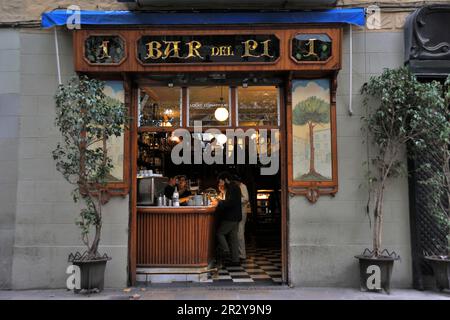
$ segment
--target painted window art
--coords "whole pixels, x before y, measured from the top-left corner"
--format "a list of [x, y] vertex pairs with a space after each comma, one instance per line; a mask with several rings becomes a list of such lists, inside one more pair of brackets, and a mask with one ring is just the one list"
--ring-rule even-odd
[[[108, 182], [122, 182], [124, 179], [124, 148], [125, 134], [118, 137], [112, 136], [106, 141], [107, 155], [111, 158], [113, 167], [109, 174], [107, 178]], [[105, 81], [104, 92], [110, 102], [117, 103], [117, 99], [120, 103], [124, 103], [124, 86], [123, 81]], [[103, 148], [103, 142], [99, 141], [89, 147], [93, 149], [98, 148]]]
[[[111, 175], [110, 180], [113, 181], [123, 181], [124, 175], [124, 133], [118, 137], [112, 136], [107, 142], [108, 153], [112, 160], [113, 168], [109, 175]], [[105, 93], [110, 99], [114, 99], [124, 103], [124, 86], [122, 81], [107, 81], [105, 85]]]
[[294, 193], [303, 193], [307, 195], [311, 202], [316, 202], [320, 187], [328, 188], [338, 184], [335, 178], [336, 158], [334, 153], [335, 148], [334, 123], [335, 112], [333, 112], [331, 80], [327, 78], [323, 79], [301, 79], [292, 81], [292, 100], [290, 114], [291, 123], [290, 124], [290, 149], [291, 165], [289, 169], [290, 174], [291, 187], [298, 187], [302, 191]]
[[304, 181], [322, 181], [331, 180], [332, 176], [331, 145], [330, 104], [330, 81], [327, 79], [319, 79], [317, 80], [298, 80], [293, 82], [292, 111], [293, 142], [295, 146], [293, 154], [293, 174], [295, 180]]

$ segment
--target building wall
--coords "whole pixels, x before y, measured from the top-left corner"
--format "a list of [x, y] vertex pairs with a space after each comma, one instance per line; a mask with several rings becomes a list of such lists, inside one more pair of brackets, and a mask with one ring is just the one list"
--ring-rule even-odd
[[[0, 0], [0, 23], [13, 22], [24, 22], [26, 23], [39, 22], [41, 14], [46, 11], [50, 11], [59, 8], [67, 8], [72, 5], [77, 5], [83, 10], [138, 10], [139, 8], [133, 3], [120, 3], [116, 0], [104, 0], [100, 1], [82, 0], [41, 0], [37, 1], [33, 0], [18, 0], [14, 1], [6, 0]], [[338, 0], [336, 5], [344, 7], [366, 7], [374, 3], [382, 7], [393, 6], [404, 7], [404, 9], [397, 9], [390, 13], [384, 13], [385, 19], [383, 23], [385, 28], [392, 28], [397, 23], [394, 21], [402, 21], [407, 12], [414, 6], [420, 6], [425, 1], [409, 0], [381, 0], [377, 1], [369, 0]], [[448, 0], [427, 0], [426, 4], [439, 3], [448, 3]]]
[[12, 251], [14, 240], [16, 202], [18, 158], [19, 118], [21, 108], [20, 103], [20, 43], [19, 34], [16, 30], [4, 29], [0, 31], [0, 141], [0, 289], [11, 287], [11, 281]]
[[[54, 125], [54, 96], [57, 86], [56, 61], [53, 32], [36, 29], [0, 29], [0, 288], [32, 288], [65, 287], [67, 259], [69, 252], [83, 250], [78, 230], [74, 223], [79, 209], [71, 202], [70, 187], [56, 170], [50, 154], [60, 137]], [[357, 260], [352, 257], [371, 247], [371, 229], [365, 210], [368, 193], [365, 184], [363, 162], [368, 158], [360, 131], [361, 99], [357, 92], [370, 75], [380, 73], [384, 67], [392, 68], [402, 65], [403, 43], [402, 23], [407, 13], [383, 15], [382, 29], [375, 32], [353, 28], [353, 116], [349, 116], [347, 111], [349, 95], [349, 35], [347, 27], [345, 33], [343, 70], [339, 73], [337, 104], [338, 159], [339, 167], [339, 193], [333, 198], [325, 196], [312, 206], [304, 197], [292, 197], [289, 201], [289, 275], [291, 283], [296, 286], [357, 286], [359, 281]], [[390, 184], [386, 197], [386, 209], [384, 247], [399, 253], [403, 259], [394, 266], [393, 287], [409, 287], [411, 283], [411, 268], [407, 181], [405, 177]], [[114, 198], [106, 207], [101, 249], [113, 257], [106, 268], [106, 287], [126, 286], [128, 242], [128, 198]], [[55, 1], [12, 1], [0, 0], [0, 23], [39, 19], [40, 12], [55, 8]], [[59, 31], [60, 47], [63, 81], [73, 74], [71, 33]], [[83, 9], [96, 9], [93, 1], [58, 1], [58, 5], [80, 4]], [[99, 9], [121, 9], [123, 5], [111, 0], [101, 2]]]
[[[349, 31], [346, 27], [343, 46], [343, 67], [338, 76], [337, 105], [337, 128], [339, 191], [335, 197], [322, 196], [316, 204], [311, 204], [303, 197], [292, 197], [289, 201], [289, 274], [292, 284], [298, 286], [359, 286], [359, 272], [358, 261], [353, 257], [361, 253], [366, 248], [371, 248], [372, 231], [365, 209], [368, 197], [364, 163], [368, 159], [367, 155], [375, 152], [371, 146], [367, 151], [367, 144], [363, 144], [364, 136], [360, 132], [361, 124], [360, 116], [364, 114], [359, 93], [361, 86], [373, 75], [381, 73], [384, 68], [394, 68], [403, 65], [403, 32], [365, 32], [357, 28], [353, 28], [353, 94], [352, 98], [354, 114], [350, 117], [348, 112], [349, 96]], [[391, 181], [386, 193], [383, 247], [396, 252], [401, 256], [401, 261], [395, 263], [392, 280], [395, 287], [412, 287], [412, 272], [407, 177]]]
[[[12, 264], [12, 287], [16, 289], [43, 288], [60, 288], [65, 286], [67, 261], [69, 253], [83, 250], [79, 229], [74, 223], [80, 208], [72, 202], [70, 194], [71, 187], [56, 170], [51, 151], [55, 148], [60, 136], [54, 124], [55, 110], [53, 97], [58, 85], [56, 67], [56, 60], [53, 31], [23, 30], [12, 31], [18, 40], [17, 51], [20, 62], [20, 71], [17, 92], [20, 96], [20, 111], [17, 115], [20, 125], [18, 129], [18, 152], [17, 189], [17, 202], [16, 209], [14, 254]], [[106, 274], [106, 287], [125, 287], [127, 282], [128, 226], [128, 198], [113, 199], [105, 208], [100, 252], [106, 253], [113, 258], [107, 265]], [[59, 35], [63, 83], [73, 74], [73, 63], [71, 34], [62, 31]]]

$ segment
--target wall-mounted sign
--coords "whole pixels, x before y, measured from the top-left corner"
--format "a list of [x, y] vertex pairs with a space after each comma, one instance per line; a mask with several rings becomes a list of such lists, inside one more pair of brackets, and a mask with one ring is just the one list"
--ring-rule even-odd
[[326, 61], [331, 56], [332, 52], [332, 43], [331, 39], [328, 35], [324, 34], [300, 34], [295, 36], [292, 40], [292, 50], [291, 54], [293, 59], [298, 62], [313, 61]]
[[116, 65], [120, 64], [125, 58], [125, 42], [122, 38], [118, 36], [100, 35], [90, 36], [86, 39], [85, 44], [84, 55], [86, 60], [91, 64], [97, 64], [108, 65], [106, 64]]
[[140, 62], [144, 64], [165, 64], [169, 63], [180, 64], [199, 63], [203, 64], [212, 63], [269, 63], [274, 62], [280, 57], [280, 46], [278, 38], [273, 35], [205, 35], [199, 36], [188, 35], [184, 36], [143, 36], [138, 40], [137, 57]]

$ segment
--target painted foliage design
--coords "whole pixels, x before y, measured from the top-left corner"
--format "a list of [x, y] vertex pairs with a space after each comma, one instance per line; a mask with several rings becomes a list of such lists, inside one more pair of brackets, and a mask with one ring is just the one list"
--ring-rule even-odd
[[[108, 156], [111, 157], [113, 167], [110, 172], [107, 178], [108, 182], [119, 182], [124, 180], [123, 172], [124, 160], [124, 135], [123, 133], [120, 137], [112, 136], [108, 139], [106, 143]], [[124, 102], [124, 86], [122, 81], [105, 81], [104, 93], [106, 94], [107, 100], [114, 104], [118, 101], [123, 104]], [[92, 145], [89, 147], [94, 149], [98, 147], [102, 147], [102, 142], [100, 141]]]
[[293, 155], [293, 179], [299, 181], [328, 181], [332, 179], [331, 131], [330, 120], [330, 109], [331, 105], [330, 96], [330, 83], [329, 79], [316, 79], [312, 80], [293, 80], [292, 105]]

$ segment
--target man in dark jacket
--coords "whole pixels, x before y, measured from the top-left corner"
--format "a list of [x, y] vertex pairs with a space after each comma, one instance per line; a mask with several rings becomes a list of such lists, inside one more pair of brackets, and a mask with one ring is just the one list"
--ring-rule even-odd
[[[233, 181], [232, 177], [227, 171], [218, 175], [219, 184], [224, 184], [225, 194], [225, 199], [217, 202], [217, 214], [219, 215], [220, 223], [217, 231], [217, 235], [219, 254], [222, 256], [219, 258], [228, 258], [231, 254], [231, 263], [228, 265], [239, 265], [238, 225], [242, 218], [241, 193], [240, 187]], [[226, 238], [228, 234], [230, 239], [231, 250]]]

